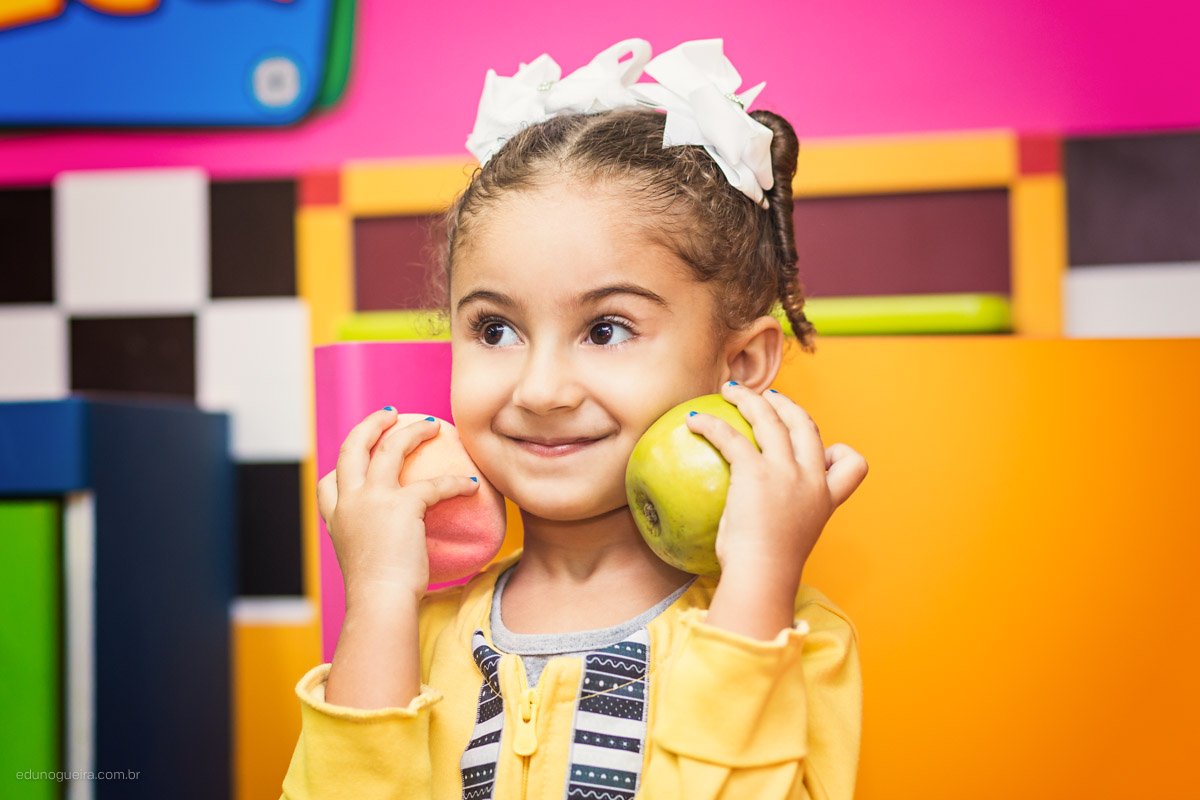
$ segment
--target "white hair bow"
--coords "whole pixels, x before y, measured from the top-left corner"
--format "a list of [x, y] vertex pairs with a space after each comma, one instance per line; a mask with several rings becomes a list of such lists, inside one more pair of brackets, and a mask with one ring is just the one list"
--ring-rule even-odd
[[769, 207], [763, 192], [773, 187], [774, 179], [770, 148], [773, 132], [745, 111], [765, 86], [765, 82], [736, 95], [743, 79], [723, 52], [723, 39], [688, 41], [657, 56], [645, 66], [645, 72], [656, 80], [658, 84], [639, 84], [634, 91], [651, 104], [667, 112], [663, 146], [691, 144], [703, 146], [720, 167], [731, 184], [764, 208]]
[[[745, 112], [766, 83], [736, 94], [742, 78], [723, 53], [723, 39], [688, 41], [650, 60], [650, 44], [642, 39], [626, 39], [601, 52], [588, 64], [560, 80], [561, 67], [546, 53], [529, 64], [522, 63], [514, 77], [501, 77], [492, 69], [487, 72], [474, 129], [467, 140], [467, 148], [484, 165], [515, 132], [560, 113], [601, 111], [640, 104], [667, 112], [662, 147], [693, 144], [703, 146], [732, 185], [764, 208], [769, 207], [763, 192], [774, 185], [770, 148], [773, 132]], [[658, 82], [634, 84], [644, 71]]]
[[640, 101], [628, 89], [640, 76], [652, 52], [648, 42], [637, 38], [624, 40], [601, 52], [587, 65], [560, 79], [562, 68], [547, 54], [542, 54], [529, 64], [522, 63], [514, 77], [502, 77], [490, 68], [486, 75], [475, 126], [466, 143], [468, 149], [483, 165], [513, 135], [525, 127], [565, 112], [595, 112], [635, 105]]

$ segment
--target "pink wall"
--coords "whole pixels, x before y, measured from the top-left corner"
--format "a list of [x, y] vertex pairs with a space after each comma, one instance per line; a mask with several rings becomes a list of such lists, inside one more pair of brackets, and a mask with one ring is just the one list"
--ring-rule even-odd
[[[317, 474], [322, 476], [336, 468], [340, 445], [352, 428], [369, 414], [387, 405], [394, 405], [400, 413], [430, 413], [454, 424], [450, 406], [451, 359], [449, 342], [349, 342], [315, 348], [314, 355], [315, 410], [317, 441]], [[323, 521], [319, 521], [319, 557], [323, 660], [331, 661], [345, 615], [344, 583], [336, 553]]]
[[10, 135], [0, 141], [0, 184], [46, 183], [59, 169], [199, 165], [222, 177], [289, 174], [350, 159], [426, 155], [462, 155], [486, 67], [508, 72], [547, 49], [569, 71], [603, 47], [627, 36], [647, 37], [658, 52], [686, 39], [719, 36], [747, 82], [769, 81], [759, 104], [791, 118], [802, 137], [1005, 127], [1026, 131], [1073, 133], [1200, 126], [1200, 61], [1193, 56], [1200, 8], [1193, 0], [1149, 0], [1139, 4], [1109, 0], [994, 0], [990, 3], [955, 0], [878, 0], [723, 2], [712, 0], [610, 0], [586, 5], [525, 0], [416, 3], [409, 0], [361, 0], [356, 71], [344, 102], [335, 112], [293, 130], [245, 132], [92, 132]]

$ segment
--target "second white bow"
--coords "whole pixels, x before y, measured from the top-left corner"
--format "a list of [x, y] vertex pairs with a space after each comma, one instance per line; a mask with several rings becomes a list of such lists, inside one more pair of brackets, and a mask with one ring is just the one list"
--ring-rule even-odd
[[765, 86], [765, 81], [740, 94], [736, 93], [743, 80], [723, 52], [723, 39], [709, 39], [686, 42], [657, 56], [646, 65], [645, 72], [658, 82], [638, 84], [633, 90], [648, 103], [667, 112], [663, 146], [691, 144], [703, 146], [720, 167], [731, 184], [765, 208], [768, 204], [763, 193], [774, 185], [770, 146], [774, 132], [747, 114], [746, 110]]

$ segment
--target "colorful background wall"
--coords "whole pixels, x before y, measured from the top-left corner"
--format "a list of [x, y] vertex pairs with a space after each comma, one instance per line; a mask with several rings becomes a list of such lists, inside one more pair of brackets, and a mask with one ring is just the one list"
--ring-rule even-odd
[[[569, 71], [612, 42], [637, 34], [661, 50], [686, 39], [720, 35], [747, 83], [769, 82], [758, 104], [791, 118], [802, 140], [796, 220], [802, 272], [819, 335], [817, 356], [791, 355], [776, 385], [805, 404], [830, 440], [850, 443], [871, 462], [870, 478], [829, 526], [806, 575], [856, 620], [864, 661], [865, 715], [859, 798], [1040, 796], [1189, 796], [1188, 747], [1200, 722], [1200, 604], [1189, 590], [1200, 555], [1188, 457], [1200, 446], [1195, 401], [1200, 385], [1200, 74], [1191, 39], [1200, 13], [1185, 3], [749, 3], [612, 3], [582, 12], [565, 6], [364, 2], [207, 4], [193, 0], [163, 0], [124, 18], [93, 3], [31, 3], [25, 20], [0, 20], [0, 74], [78, 75], [85, 60], [61, 42], [83, 41], [103, 56], [138, 41], [139, 26], [159, 25], [153, 58], [66, 86], [111, 100], [92, 107], [24, 87], [0, 89], [0, 278], [0, 549], [2, 661], [21, 655], [34, 692], [0, 712], [41, 726], [37, 736], [0, 740], [0, 796], [157, 796], [162, 787], [149, 778], [123, 781], [11, 781], [21, 769], [150, 770], [150, 735], [105, 723], [119, 718], [117, 666], [154, 670], [148, 653], [204, 651], [227, 664], [227, 681], [162, 658], [153, 691], [199, 687], [229, 713], [206, 718], [204, 746], [227, 753], [228, 780], [190, 787], [207, 797], [276, 798], [300, 725], [295, 680], [330, 653], [340, 621], [340, 576], [316, 514], [314, 490], [350, 420], [388, 402], [449, 418], [433, 395], [412, 394], [362, 364], [397, 363], [420, 337], [448, 367], [448, 346], [425, 310], [437, 216], [472, 168], [463, 146], [487, 67], [505, 72], [547, 50]], [[149, 556], [122, 594], [109, 561], [71, 562], [82, 541], [110, 553], [104, 490], [91, 475], [30, 483], [16, 432], [95, 403], [123, 419], [163, 419], [167, 431], [207, 430], [212, 488], [227, 516]], [[125, 646], [97, 643], [110, 618], [86, 612], [121, 602], [144, 635]], [[175, 78], [173, 117], [144, 118], [154, 58]], [[198, 552], [210, 557], [208, 580], [180, 595], [169, 577]], [[84, 424], [61, 448], [99, 465], [104, 452]], [[143, 728], [188, 726], [194, 706], [166, 704]], [[172, 40], [209, 59], [211, 87], [183, 81], [189, 57]], [[211, 38], [233, 23], [246, 47], [211, 57]], [[201, 621], [182, 631], [163, 625], [158, 608]], [[264, 44], [252, 34], [266, 26], [290, 39]], [[521, 542], [512, 505], [506, 553]]]

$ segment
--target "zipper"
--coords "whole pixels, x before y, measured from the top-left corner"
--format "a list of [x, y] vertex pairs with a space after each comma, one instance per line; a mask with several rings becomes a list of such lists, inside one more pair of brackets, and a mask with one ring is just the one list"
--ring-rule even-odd
[[514, 751], [517, 755], [527, 758], [535, 753], [538, 745], [535, 728], [537, 717], [539, 696], [536, 688], [526, 688], [522, 693], [518, 709], [518, 725], [514, 742]]
[[538, 743], [535, 729], [540, 698], [537, 688], [524, 688], [518, 705], [517, 728], [512, 750], [522, 759], [522, 797], [527, 797], [530, 762], [532, 755], [536, 752]]

